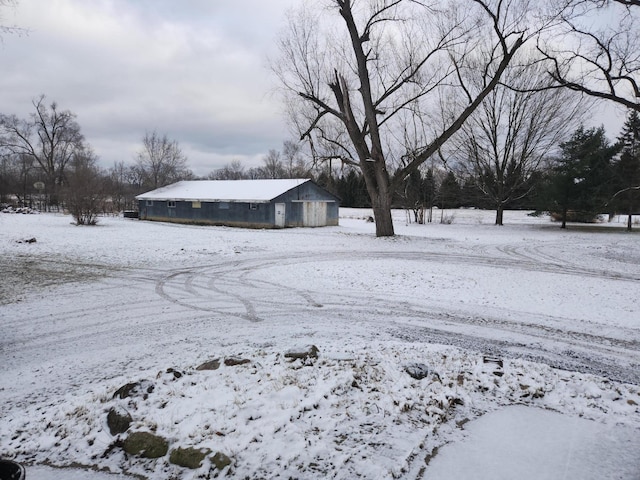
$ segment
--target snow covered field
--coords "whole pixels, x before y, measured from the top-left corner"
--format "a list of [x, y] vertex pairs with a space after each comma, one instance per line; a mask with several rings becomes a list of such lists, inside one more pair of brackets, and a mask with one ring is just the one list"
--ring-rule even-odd
[[[561, 230], [546, 217], [530, 217], [524, 212], [505, 212], [505, 227], [493, 227], [493, 212], [456, 210], [453, 224], [407, 225], [405, 212], [395, 212], [396, 238], [376, 239], [366, 211], [341, 209], [340, 226], [317, 229], [254, 230], [164, 224], [105, 217], [97, 227], [74, 227], [64, 215], [0, 215], [0, 361], [0, 456], [25, 463], [29, 480], [60, 478], [54, 467], [75, 467], [64, 472], [65, 478], [305, 478], [376, 479], [547, 478], [640, 479], [640, 232], [625, 233], [624, 222]], [[124, 454], [122, 443], [132, 431], [154, 432], [168, 441], [170, 451], [156, 460]], [[211, 452], [196, 470], [170, 463], [171, 450], [191, 447]], [[111, 435], [106, 414], [112, 409], [129, 412], [133, 421], [127, 433]], [[120, 387], [139, 381], [144, 388], [124, 398], [113, 395]], [[318, 358], [290, 359], [287, 354], [305, 352], [309, 344], [318, 347]], [[217, 471], [210, 460], [218, 452], [232, 463]], [[218, 358], [218, 369], [198, 370], [198, 366]]]

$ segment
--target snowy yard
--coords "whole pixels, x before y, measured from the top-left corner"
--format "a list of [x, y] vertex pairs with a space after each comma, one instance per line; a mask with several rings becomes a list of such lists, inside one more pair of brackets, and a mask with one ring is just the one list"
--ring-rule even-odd
[[[562, 231], [546, 217], [530, 217], [524, 212], [505, 212], [505, 227], [494, 227], [492, 211], [459, 210], [452, 224], [407, 225], [405, 212], [395, 212], [396, 237], [377, 239], [367, 211], [341, 209], [340, 226], [317, 229], [255, 230], [163, 224], [105, 217], [97, 227], [74, 227], [64, 215], [0, 215], [0, 359], [4, 368], [0, 382], [0, 457], [25, 463], [29, 480], [60, 478], [54, 467], [75, 467], [64, 472], [64, 478], [125, 479], [285, 478], [392, 479], [640, 479], [640, 232], [624, 232], [624, 221]], [[168, 441], [168, 452], [152, 460], [124, 453], [123, 446], [131, 432], [150, 432]], [[176, 449], [201, 449], [208, 453], [197, 469], [178, 466], [169, 460]], [[132, 421], [126, 433], [112, 434], [106, 420], [110, 410], [129, 413]], [[290, 355], [307, 352], [310, 345], [318, 347], [318, 358], [292, 359]], [[138, 383], [129, 395], [113, 395], [123, 386]], [[231, 463], [215, 467], [214, 455]], [[207, 361], [211, 369], [197, 369]]]

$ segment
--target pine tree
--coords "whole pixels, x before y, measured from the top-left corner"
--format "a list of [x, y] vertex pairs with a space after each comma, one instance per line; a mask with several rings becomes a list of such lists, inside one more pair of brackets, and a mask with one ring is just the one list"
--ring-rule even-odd
[[433, 210], [434, 204], [436, 200], [436, 185], [434, 173], [432, 168], [429, 168], [425, 175], [424, 181], [424, 185], [425, 205], [427, 209], [427, 215], [425, 220], [427, 223], [431, 223], [433, 219]]
[[342, 206], [347, 207], [360, 208], [369, 206], [367, 194], [363, 176], [355, 169], [349, 169], [347, 174], [340, 177], [334, 180], [336, 190], [336, 194], [340, 197]]
[[550, 172], [550, 177], [546, 197], [547, 203], [550, 211], [561, 215], [563, 229], [566, 225], [570, 211], [573, 218], [578, 221], [587, 221], [594, 218], [601, 213], [611, 195], [611, 162], [618, 150], [618, 145], [611, 145], [605, 134], [604, 127], [586, 129], [582, 126], [575, 131], [570, 140], [561, 145], [562, 154]]
[[455, 174], [450, 170], [441, 183], [438, 194], [440, 206], [443, 209], [447, 209], [458, 208], [460, 205], [460, 194], [461, 190]]
[[613, 167], [614, 177], [614, 194], [612, 203], [617, 210], [626, 212], [628, 217], [627, 222], [627, 230], [632, 230], [632, 219], [633, 215], [640, 205], [640, 116], [637, 111], [631, 111], [628, 116], [618, 140], [621, 150], [620, 157]]

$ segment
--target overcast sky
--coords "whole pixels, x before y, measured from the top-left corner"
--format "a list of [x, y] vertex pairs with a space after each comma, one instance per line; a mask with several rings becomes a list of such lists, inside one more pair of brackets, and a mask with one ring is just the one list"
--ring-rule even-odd
[[[261, 164], [261, 159], [271, 148], [280, 149], [283, 141], [290, 138], [279, 101], [273, 93], [275, 82], [267, 67], [267, 56], [276, 54], [275, 41], [288, 9], [301, 0], [16, 0], [16, 8], [2, 8], [4, 25], [16, 25], [29, 30], [27, 35], [4, 34], [0, 47], [0, 113], [13, 114], [26, 118], [34, 109], [31, 101], [42, 93], [61, 108], [75, 113], [87, 141], [99, 156], [103, 166], [108, 167], [118, 161], [133, 162], [146, 132], [156, 131], [178, 142], [189, 160], [189, 166], [198, 175], [204, 175], [238, 158], [247, 168]], [[617, 136], [625, 114], [620, 108], [599, 106], [593, 113], [590, 121], [596, 126], [604, 124], [611, 140]]]
[[74, 112], [86, 138], [107, 168], [117, 161], [133, 162], [146, 131], [156, 131], [178, 141], [195, 173], [201, 176], [237, 158], [249, 167], [257, 165], [270, 148], [280, 149], [284, 140], [290, 138], [278, 99], [273, 95], [274, 81], [267, 67], [267, 56], [274, 51], [275, 40], [284, 20], [286, 11], [297, 0], [17, 0], [15, 8], [2, 8], [3, 24], [28, 28], [28, 35], [4, 35], [0, 47], [0, 112], [25, 117], [34, 110], [32, 100], [41, 94], [58, 103], [59, 108]]

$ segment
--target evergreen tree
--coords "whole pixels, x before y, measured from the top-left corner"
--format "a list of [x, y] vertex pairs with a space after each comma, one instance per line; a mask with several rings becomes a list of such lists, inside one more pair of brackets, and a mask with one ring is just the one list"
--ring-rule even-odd
[[443, 209], [449, 209], [458, 208], [460, 205], [460, 199], [461, 189], [455, 174], [450, 170], [441, 183], [438, 194], [440, 207]]
[[571, 211], [572, 219], [579, 221], [586, 221], [594, 218], [601, 213], [611, 194], [611, 162], [618, 149], [618, 145], [611, 145], [607, 138], [603, 127], [586, 129], [582, 125], [572, 136], [569, 141], [561, 144], [561, 156], [551, 170], [546, 196], [546, 201], [550, 211], [561, 215], [562, 228], [566, 228], [566, 223]]
[[434, 173], [432, 168], [429, 168], [425, 174], [424, 183], [425, 207], [427, 210], [427, 215], [425, 220], [427, 223], [431, 223], [433, 219], [433, 215], [432, 215], [437, 193], [436, 184]]
[[336, 187], [336, 182], [327, 172], [323, 170], [318, 174], [315, 179], [315, 183], [319, 186], [336, 195], [339, 196], [339, 193]]
[[614, 178], [614, 195], [612, 201], [613, 206], [620, 211], [626, 212], [628, 217], [627, 222], [627, 229], [632, 230], [632, 219], [633, 215], [640, 205], [640, 116], [637, 111], [631, 111], [623, 127], [621, 135], [618, 140], [621, 149], [621, 154], [618, 160], [613, 166]]
[[477, 179], [472, 176], [468, 176], [462, 183], [460, 195], [461, 195], [460, 202], [462, 207], [474, 207], [483, 209], [486, 208], [491, 208], [492, 206], [487, 200], [478, 186]]
[[336, 180], [336, 187], [337, 193], [341, 200], [341, 206], [346, 207], [354, 207], [353, 192], [348, 188], [347, 184], [347, 180], [346, 176], [342, 176]]
[[531, 174], [522, 188], [521, 194], [519, 199], [509, 204], [509, 208], [523, 210], [535, 210], [539, 202], [539, 198], [541, 195], [543, 184], [544, 175], [543, 171], [536, 171]]
[[349, 169], [348, 173], [335, 180], [336, 194], [341, 198], [341, 205], [345, 207], [360, 208], [369, 206], [368, 197], [365, 184], [364, 183], [364, 178], [356, 169]]
[[370, 207], [371, 205], [367, 191], [364, 177], [358, 170], [352, 169], [348, 178], [349, 182], [349, 187], [354, 193], [354, 206], [362, 208], [363, 207]]

